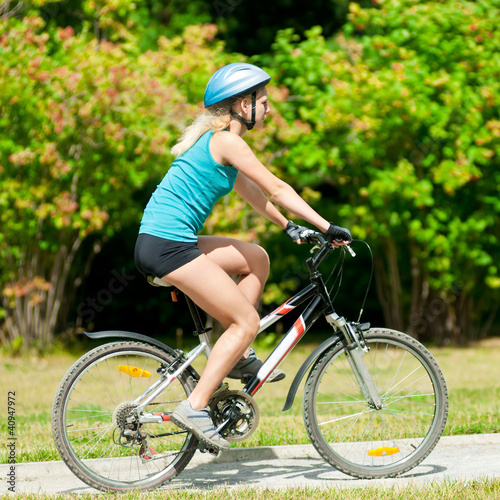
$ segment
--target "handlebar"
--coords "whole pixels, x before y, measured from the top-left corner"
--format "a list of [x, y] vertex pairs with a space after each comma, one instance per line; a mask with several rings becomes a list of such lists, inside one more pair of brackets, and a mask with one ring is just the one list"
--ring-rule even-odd
[[[323, 234], [309, 229], [304, 231], [300, 234], [300, 238], [302, 242], [306, 243], [310, 243], [318, 245], [321, 247], [325, 245], [331, 245], [325, 238]], [[349, 245], [342, 245], [348, 250], [352, 257], [354, 257], [357, 255], [355, 253]], [[337, 239], [336, 242], [340, 242], [343, 240]]]
[[[314, 244], [315, 248], [319, 248], [315, 255], [307, 261], [308, 266], [311, 272], [313, 272], [328, 253], [336, 248], [329, 242], [325, 238], [323, 234], [309, 229], [307, 229], [300, 234], [300, 238], [302, 242], [307, 243]], [[344, 245], [353, 258], [357, 255], [355, 253], [349, 245]]]

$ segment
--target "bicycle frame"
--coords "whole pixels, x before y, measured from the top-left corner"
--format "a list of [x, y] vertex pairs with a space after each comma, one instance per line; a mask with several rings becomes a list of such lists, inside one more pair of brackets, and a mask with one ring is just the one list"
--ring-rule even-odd
[[[307, 259], [306, 263], [310, 272], [311, 283], [272, 312], [261, 319], [258, 333], [262, 332], [303, 303], [309, 301], [305, 309], [262, 365], [259, 371], [247, 382], [242, 391], [252, 396], [256, 395], [271, 374], [286, 357], [315, 322], [324, 315], [333, 328], [342, 331], [347, 343], [353, 346], [352, 353], [349, 357], [349, 361], [363, 393], [371, 406], [380, 409], [382, 404], [368, 371], [361, 358], [366, 351], [359, 341], [358, 336], [351, 325], [335, 313], [328, 291], [324, 283], [322, 275], [316, 268], [331, 249], [323, 239], [322, 245], [315, 256]], [[152, 387], [145, 393], [139, 396], [135, 401], [139, 414], [152, 401], [185, 369], [190, 366], [196, 357], [203, 352], [208, 357], [211, 351], [211, 347], [208, 333], [210, 329], [204, 328], [200, 308], [186, 295], [188, 307], [194, 322], [195, 328], [194, 334], [199, 336], [200, 344], [185, 356], [185, 361], [174, 371], [164, 376]], [[141, 422], [168, 419], [169, 415], [144, 413], [140, 418]]]
[[318, 318], [327, 312], [331, 306], [329, 302], [325, 304], [324, 292], [327, 293], [322, 282], [320, 283], [316, 282], [310, 284], [271, 313], [261, 319], [259, 333], [260, 333], [292, 311], [298, 306], [307, 301], [310, 301], [303, 313], [301, 314], [276, 347], [265, 361], [257, 374], [244, 386], [243, 391], [253, 396], [258, 392], [272, 372], [278, 366], [301, 339]]
[[255, 396], [272, 372], [278, 366], [301, 339], [318, 318], [325, 314], [328, 323], [342, 331], [347, 342], [355, 347], [350, 351], [349, 362], [362, 391], [369, 404], [378, 409], [383, 407], [372, 379], [361, 357], [367, 351], [366, 347], [361, 345], [357, 334], [349, 323], [334, 312], [328, 292], [323, 282], [321, 275], [311, 273], [312, 283], [268, 315], [261, 319], [259, 334], [305, 301], [310, 300], [309, 304], [286, 334], [282, 340], [265, 361], [259, 371], [244, 387], [242, 391]]
[[[318, 318], [322, 315], [331, 307], [330, 302], [326, 303], [324, 297], [329, 295], [320, 276], [319, 280], [310, 284], [271, 313], [261, 319], [259, 333], [265, 330], [304, 302], [310, 300], [309, 304], [277, 346], [263, 364], [259, 371], [245, 386], [242, 391], [254, 396], [259, 390], [272, 372], [283, 360]], [[211, 350], [208, 338], [208, 330], [203, 327], [200, 310], [187, 295], [186, 300], [196, 328], [194, 334], [200, 336], [200, 344], [185, 356], [186, 360], [172, 373], [167, 374], [134, 401], [137, 405], [137, 410], [139, 414], [188, 366], [203, 352], [208, 356]], [[156, 421], [167, 420], [168, 415], [143, 413], [139, 420], [144, 423]]]

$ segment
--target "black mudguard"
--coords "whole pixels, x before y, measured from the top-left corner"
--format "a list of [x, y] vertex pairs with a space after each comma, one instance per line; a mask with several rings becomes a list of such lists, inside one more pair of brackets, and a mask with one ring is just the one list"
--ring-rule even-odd
[[[173, 356], [177, 356], [179, 352], [160, 341], [154, 338], [145, 335], [127, 331], [111, 330], [112, 331], [88, 332], [84, 332], [86, 336], [92, 339], [99, 339], [112, 338], [133, 340], [143, 342], [155, 346]], [[191, 365], [187, 369], [196, 381], [201, 377]]]
[[340, 341], [340, 336], [334, 335], [325, 341], [313, 351], [300, 368], [297, 373], [291, 385], [286, 401], [285, 405], [282, 410], [283, 411], [289, 410], [293, 404], [297, 391], [304, 376], [309, 369], [320, 356], [334, 345]]

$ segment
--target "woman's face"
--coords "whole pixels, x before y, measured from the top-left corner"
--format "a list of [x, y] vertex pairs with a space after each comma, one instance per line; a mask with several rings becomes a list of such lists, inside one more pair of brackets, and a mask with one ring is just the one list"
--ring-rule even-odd
[[[256, 120], [255, 128], [262, 128], [264, 120], [271, 111], [271, 109], [269, 105], [267, 89], [265, 87], [257, 96], [256, 103], [256, 107], [255, 122]], [[250, 110], [250, 118], [251, 116], [251, 108]]]
[[[271, 111], [268, 100], [268, 96], [267, 89], [265, 88], [259, 92], [256, 97], [255, 128], [257, 129], [262, 128], [264, 120]], [[246, 119], [250, 121], [252, 118], [252, 97], [246, 97], [239, 101], [239, 106], [242, 111], [235, 111], [237, 112]]]

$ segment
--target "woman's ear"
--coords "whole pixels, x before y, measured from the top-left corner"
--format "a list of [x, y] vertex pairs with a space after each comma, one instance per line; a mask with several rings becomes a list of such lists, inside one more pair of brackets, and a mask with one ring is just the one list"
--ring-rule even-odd
[[244, 114], [246, 114], [250, 108], [250, 104], [248, 99], [245, 97], [244, 97], [239, 101], [239, 105]]

